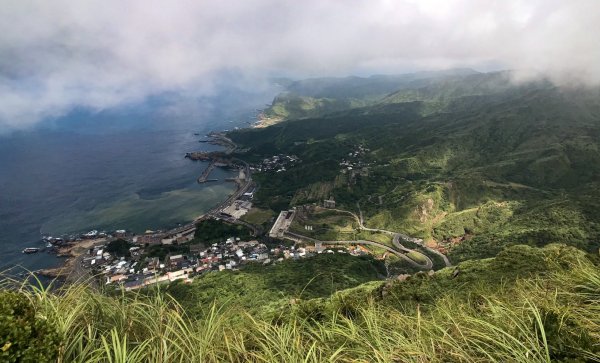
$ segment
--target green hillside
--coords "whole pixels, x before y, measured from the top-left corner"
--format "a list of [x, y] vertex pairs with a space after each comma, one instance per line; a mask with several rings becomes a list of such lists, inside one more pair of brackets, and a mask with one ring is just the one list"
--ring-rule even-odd
[[[298, 204], [318, 202], [332, 194], [343, 209], [357, 211], [357, 201], [364, 212], [367, 226], [399, 230], [424, 239], [430, 244], [448, 250], [453, 261], [493, 256], [506, 245], [525, 244], [540, 246], [554, 242], [566, 243], [592, 251], [599, 248], [600, 221], [596, 212], [600, 204], [598, 196], [600, 177], [600, 89], [560, 89], [544, 81], [508, 87], [506, 74], [496, 73], [434, 81], [417, 93], [404, 90], [391, 95], [383, 102], [374, 106], [342, 111], [325, 116], [286, 122], [261, 130], [244, 130], [231, 133], [232, 139], [250, 149], [243, 157], [251, 161], [279, 153], [298, 155], [304, 162], [282, 173], [263, 173], [255, 176], [261, 183], [257, 202], [275, 210]], [[352, 161], [366, 170], [360, 173], [340, 165], [359, 144], [370, 150]], [[443, 100], [443, 105], [434, 109], [430, 106], [436, 100]], [[310, 190], [325, 190], [327, 195], [320, 195]]]
[[365, 106], [369, 104], [368, 100], [356, 99], [318, 98], [307, 96], [303, 96], [288, 92], [279, 95], [275, 98], [272, 104], [264, 113], [264, 117], [287, 119], [294, 119], [319, 116], [320, 115], [344, 110], [352, 108]]
[[355, 257], [344, 254], [322, 254], [314, 257], [296, 261], [287, 260], [277, 264], [265, 266], [260, 263], [252, 264], [238, 271], [231, 271], [209, 273], [195, 279], [191, 285], [176, 283], [170, 285], [165, 291], [183, 305], [187, 313], [201, 316], [208, 306], [215, 304], [222, 307], [227, 306], [238, 308], [256, 314], [262, 314], [277, 311], [292, 298], [307, 299], [328, 297], [337, 291], [358, 286], [371, 281], [380, 281], [385, 275], [385, 268], [382, 262], [369, 257]]

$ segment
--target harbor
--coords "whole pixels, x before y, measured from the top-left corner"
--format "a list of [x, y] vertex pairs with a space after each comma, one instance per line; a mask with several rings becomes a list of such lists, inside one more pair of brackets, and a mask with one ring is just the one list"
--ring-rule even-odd
[[[219, 179], [209, 178], [211, 173], [216, 167], [229, 168], [236, 168], [242, 170], [244, 167], [243, 162], [230, 157], [230, 155], [236, 148], [236, 144], [222, 133], [212, 132], [206, 135], [210, 139], [204, 140], [200, 140], [201, 143], [209, 143], [215, 145], [219, 145], [227, 149], [224, 151], [201, 151], [189, 152], [185, 154], [185, 158], [195, 161], [199, 161], [210, 162], [201, 175], [196, 179], [199, 184], [218, 181]], [[236, 181], [236, 178], [230, 178], [225, 181]]]
[[[186, 153], [184, 157], [196, 161], [209, 161], [208, 165], [198, 179], [198, 183], [206, 183], [217, 179], [208, 179], [216, 167], [238, 169], [237, 177], [224, 179], [236, 183], [236, 190], [226, 199], [213, 208], [196, 218], [192, 222], [167, 230], [149, 231], [139, 234], [124, 230], [106, 231], [92, 230], [88, 232], [67, 236], [58, 237], [44, 236], [42, 241], [48, 248], [28, 248], [22, 253], [33, 253], [45, 251], [67, 259], [60, 267], [37, 270], [36, 273], [43, 276], [54, 278], [58, 277], [73, 280], [84, 278], [89, 275], [90, 270], [88, 265], [92, 260], [88, 255], [93, 248], [100, 249], [114, 241], [121, 240], [141, 246], [178, 244], [188, 242], [192, 239], [196, 223], [206, 219], [221, 219], [229, 223], [246, 225], [248, 224], [238, 219], [242, 210], [246, 211], [251, 208], [251, 199], [254, 191], [249, 165], [244, 161], [228, 156], [235, 148], [234, 143], [224, 141], [228, 146], [226, 151], [215, 151], [209, 152], [203, 151]], [[256, 234], [255, 226], [248, 226]]]

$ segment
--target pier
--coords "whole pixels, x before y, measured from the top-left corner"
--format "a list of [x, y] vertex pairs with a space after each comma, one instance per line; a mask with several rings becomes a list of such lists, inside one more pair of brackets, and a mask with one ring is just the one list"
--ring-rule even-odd
[[197, 180], [198, 183], [204, 183], [213, 181], [217, 181], [217, 179], [208, 179], [209, 176], [216, 166], [216, 161], [212, 160], [207, 167], [199, 177]]

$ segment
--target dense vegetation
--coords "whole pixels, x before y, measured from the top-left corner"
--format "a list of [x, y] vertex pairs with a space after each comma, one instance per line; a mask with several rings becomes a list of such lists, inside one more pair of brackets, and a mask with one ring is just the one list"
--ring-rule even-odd
[[[367, 107], [351, 109], [300, 120], [283, 122], [267, 128], [232, 132], [229, 136], [251, 150], [242, 156], [252, 161], [272, 154], [285, 153], [298, 155], [304, 162], [284, 172], [258, 174], [261, 185], [256, 198], [260, 205], [276, 210], [299, 204], [319, 202], [333, 194], [340, 207], [357, 212], [359, 203], [368, 226], [404, 231], [448, 250], [452, 261], [494, 256], [506, 246], [517, 244], [540, 246], [554, 242], [565, 243], [591, 251], [597, 251], [600, 239], [600, 216], [596, 212], [600, 205], [600, 89], [558, 88], [544, 81], [513, 85], [509, 73], [455, 75], [415, 80], [401, 84], [400, 89], [381, 98]], [[365, 173], [350, 171], [339, 165], [359, 144], [371, 150], [357, 160], [368, 167]], [[326, 87], [328, 97], [335, 97], [336, 87]], [[317, 89], [318, 81], [313, 81], [312, 88]]]
[[5, 362], [38, 362], [51, 361], [58, 356], [58, 347], [61, 343], [61, 337], [52, 323], [36, 313], [36, 308], [27, 295], [11, 291], [0, 291], [0, 346], [0, 361]]
[[163, 262], [167, 256], [170, 255], [186, 254], [190, 252], [190, 243], [185, 244], [159, 245], [153, 245], [146, 248], [145, 257], [157, 257]]
[[243, 226], [227, 223], [217, 220], [209, 219], [205, 219], [196, 224], [196, 229], [194, 237], [194, 242], [209, 243], [214, 243], [221, 242], [230, 237], [243, 239], [247, 239], [251, 237], [251, 231], [247, 228]]
[[117, 239], [108, 243], [105, 249], [105, 251], [110, 253], [118, 257], [126, 257], [130, 256], [130, 253], [129, 248], [133, 246], [134, 245], [125, 240], [121, 239]]
[[249, 223], [254, 225], [263, 227], [263, 229], [268, 229], [269, 226], [273, 221], [275, 217], [275, 213], [271, 210], [266, 210], [258, 208], [253, 208], [247, 213], [241, 217], [242, 220]]
[[[372, 282], [325, 297], [310, 299], [305, 295], [283, 293], [278, 308], [257, 301], [253, 311], [237, 305], [206, 305], [200, 317], [189, 313], [162, 289], [110, 297], [93, 291], [83, 285], [67, 285], [54, 293], [32, 286], [23, 286], [15, 293], [16, 299], [3, 299], [2, 321], [20, 321], [7, 333], [2, 330], [3, 356], [14, 362], [34, 348], [45, 356], [33, 355], [30, 361], [91, 362], [216, 362], [220, 361], [293, 362], [354, 362], [358, 361], [395, 362], [579, 362], [600, 360], [600, 272], [597, 262], [576, 249], [562, 245], [550, 245], [543, 249], [517, 245], [491, 259], [465, 262], [430, 275], [425, 273], [416, 274], [404, 281]], [[17, 341], [13, 334], [20, 334], [22, 324], [46, 325], [42, 330], [35, 330], [35, 339]], [[23, 304], [35, 317], [35, 323], [20, 315]], [[218, 287], [227, 286], [227, 280], [223, 278]]]

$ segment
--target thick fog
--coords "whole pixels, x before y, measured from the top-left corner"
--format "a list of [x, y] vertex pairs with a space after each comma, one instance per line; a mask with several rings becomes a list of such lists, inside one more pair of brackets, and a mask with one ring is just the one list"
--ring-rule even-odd
[[600, 0], [535, 0], [517, 1], [445, 0], [283, 1], [261, 0], [227, 1], [92, 1], [55, 0], [51, 1], [0, 0], [0, 130], [26, 128], [45, 119], [60, 116], [78, 106], [98, 110], [140, 101], [151, 95], [167, 92], [178, 92], [192, 97], [212, 94], [221, 79], [234, 80], [237, 87], [261, 88], [271, 76], [307, 77], [380, 74], [463, 67], [471, 67], [479, 70], [516, 69], [521, 77], [546, 76], [559, 83], [584, 83], [598, 86], [600, 82]]

